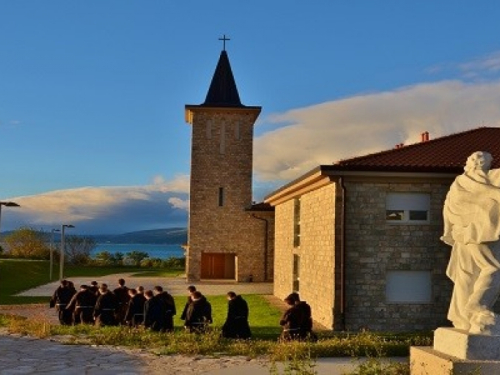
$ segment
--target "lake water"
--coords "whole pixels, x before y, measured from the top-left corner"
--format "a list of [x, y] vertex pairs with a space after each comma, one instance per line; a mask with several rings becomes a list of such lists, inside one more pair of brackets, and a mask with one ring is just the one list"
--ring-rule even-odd
[[110, 244], [107, 243], [103, 244], [97, 244], [96, 248], [90, 253], [92, 257], [101, 252], [106, 251], [112, 254], [118, 253], [119, 252], [125, 255], [133, 251], [139, 251], [144, 252], [148, 254], [150, 258], [155, 258], [166, 259], [171, 257], [175, 257], [177, 258], [185, 256], [185, 250], [179, 245], [144, 244]]

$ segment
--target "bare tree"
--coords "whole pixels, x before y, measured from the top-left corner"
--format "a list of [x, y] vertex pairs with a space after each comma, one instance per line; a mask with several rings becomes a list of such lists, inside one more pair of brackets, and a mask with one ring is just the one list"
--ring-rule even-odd
[[65, 254], [69, 263], [76, 264], [85, 264], [89, 262], [91, 257], [90, 255], [92, 251], [96, 246], [96, 242], [93, 238], [81, 236], [72, 235], [65, 237]]

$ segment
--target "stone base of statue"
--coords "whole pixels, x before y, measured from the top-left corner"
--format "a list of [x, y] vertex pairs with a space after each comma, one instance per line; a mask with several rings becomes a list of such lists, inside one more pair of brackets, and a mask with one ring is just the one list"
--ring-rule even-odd
[[411, 375], [467, 375], [471, 374], [478, 375], [483, 375], [500, 374], [500, 336], [496, 335], [484, 335], [470, 334], [469, 332], [453, 328], [439, 328], [435, 331], [434, 338], [434, 347], [411, 347], [410, 352], [410, 361]]

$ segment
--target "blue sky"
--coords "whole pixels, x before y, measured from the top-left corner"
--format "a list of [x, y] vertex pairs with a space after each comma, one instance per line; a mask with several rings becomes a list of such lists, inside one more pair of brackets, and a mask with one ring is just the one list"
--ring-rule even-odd
[[286, 1], [108, 1], [0, 1], [0, 200], [16, 200], [22, 208], [2, 208], [1, 231], [30, 226], [47, 230], [62, 223], [74, 224], [78, 233], [109, 233], [187, 225], [190, 148], [190, 126], [184, 122], [184, 105], [203, 102], [223, 44], [217, 39], [226, 33], [228, 53], [243, 104], [264, 107], [255, 128], [254, 187], [256, 200], [319, 164], [389, 148], [396, 144], [418, 142], [421, 132], [428, 131], [435, 137], [480, 126], [500, 126], [500, 4], [495, 1], [348, 1], [321, 0], [312, 2]]

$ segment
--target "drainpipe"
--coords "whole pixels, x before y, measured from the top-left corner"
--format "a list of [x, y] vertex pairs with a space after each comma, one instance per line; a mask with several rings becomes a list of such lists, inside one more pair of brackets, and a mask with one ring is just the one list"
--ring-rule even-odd
[[256, 219], [264, 221], [265, 225], [265, 232], [264, 253], [264, 281], [268, 281], [268, 228], [269, 224], [268, 219], [263, 218], [259, 217], [254, 214], [250, 215]]
[[346, 306], [345, 287], [345, 278], [346, 280], [345, 271], [345, 240], [346, 226], [345, 224], [346, 220], [345, 216], [346, 210], [346, 190], [343, 179], [341, 176], [339, 179], [339, 184], [341, 188], [341, 217], [340, 244], [340, 295], [340, 316], [341, 330], [345, 331], [346, 327], [345, 306]]

